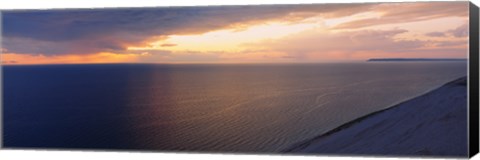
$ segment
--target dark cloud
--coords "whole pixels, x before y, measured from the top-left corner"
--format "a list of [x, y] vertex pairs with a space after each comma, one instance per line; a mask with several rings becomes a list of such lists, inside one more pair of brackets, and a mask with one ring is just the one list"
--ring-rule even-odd
[[147, 41], [154, 39], [161, 39], [173, 34], [179, 35], [184, 34], [197, 34], [219, 29], [239, 27], [243, 25], [259, 23], [269, 20], [284, 20], [291, 21], [300, 20], [310, 16], [321, 14], [327, 17], [335, 17], [353, 14], [367, 9], [374, 4], [322, 4], [318, 5], [271, 5], [249, 6], [223, 6], [201, 7], [175, 7], [153, 8], [117, 9], [53, 10], [7, 11], [2, 11], [3, 17], [2, 21], [3, 27], [4, 45], [10, 52], [19, 53], [52, 55], [65, 54], [79, 54], [109, 51], [123, 51], [130, 45], [146, 45]]

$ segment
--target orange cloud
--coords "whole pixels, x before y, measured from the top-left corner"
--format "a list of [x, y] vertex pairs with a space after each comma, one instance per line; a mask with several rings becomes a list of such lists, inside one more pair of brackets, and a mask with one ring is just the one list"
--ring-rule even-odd
[[88, 63], [120, 63], [133, 62], [137, 61], [138, 57], [142, 55], [134, 54], [124, 54], [104, 53], [100, 53], [84, 55], [57, 55], [53, 56], [37, 55], [22, 54], [8, 53], [1, 54], [2, 64], [61, 64], [65, 64]]
[[159, 46], [164, 47], [170, 47], [177, 46], [177, 44], [173, 44], [167, 43], [166, 44], [162, 44]]

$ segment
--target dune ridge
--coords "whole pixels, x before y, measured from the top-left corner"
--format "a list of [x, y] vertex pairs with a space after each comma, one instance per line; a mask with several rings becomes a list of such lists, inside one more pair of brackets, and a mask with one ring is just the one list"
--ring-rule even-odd
[[382, 110], [374, 112], [356, 119], [318, 136], [301, 142], [283, 151], [286, 153], [319, 154], [385, 155], [406, 156], [431, 156], [466, 157], [468, 153], [467, 140], [467, 77], [462, 77], [422, 95]]

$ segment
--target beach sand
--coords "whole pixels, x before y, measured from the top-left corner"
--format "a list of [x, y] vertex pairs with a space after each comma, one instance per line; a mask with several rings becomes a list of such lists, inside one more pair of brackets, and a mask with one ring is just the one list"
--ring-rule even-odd
[[284, 151], [288, 153], [339, 155], [407, 156], [419, 156], [436, 157], [440, 156], [453, 157], [466, 157], [468, 152], [467, 141], [467, 78], [464, 77], [448, 83], [440, 87], [425, 94], [380, 111], [375, 112], [352, 121], [319, 136], [299, 143]]

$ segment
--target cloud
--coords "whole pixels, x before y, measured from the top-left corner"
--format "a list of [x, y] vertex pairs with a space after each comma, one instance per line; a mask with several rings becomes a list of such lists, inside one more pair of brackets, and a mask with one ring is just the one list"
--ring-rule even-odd
[[420, 2], [410, 3], [406, 2], [404, 3], [384, 3], [371, 8], [371, 10], [377, 12], [382, 13], [381, 17], [370, 18], [347, 22], [335, 26], [336, 29], [352, 29], [375, 26], [379, 25], [412, 22], [428, 20], [439, 18], [448, 17], [468, 17], [468, 2]]
[[[102, 57], [124, 57], [118, 58], [114, 62], [121, 62], [134, 59], [140, 62], [206, 62], [230, 60], [286, 60], [290, 61], [301, 60], [335, 58], [341, 59], [358, 58], [363, 56], [392, 55], [420, 54], [431, 55], [465, 55], [462, 45], [465, 41], [432, 41], [415, 39], [411, 40], [395, 38], [409, 31], [402, 29], [393, 29], [373, 30], [364, 27], [380, 25], [413, 22], [453, 16], [464, 17], [468, 16], [467, 2], [432, 2], [424, 3], [389, 3], [343, 4], [294, 5], [222, 6], [200, 7], [175, 7], [153, 8], [77, 10], [50, 10], [2, 11], [3, 35], [3, 51], [33, 57], [42, 57], [46, 59], [56, 57], [57, 62], [61, 61], [60, 57], [67, 57], [73, 62], [82, 60], [84, 55], [91, 58], [90, 62], [102, 62]], [[186, 35], [199, 34], [222, 29], [242, 30], [252, 26], [272, 22], [297, 23], [312, 17], [339, 18], [372, 11], [382, 14], [379, 18], [354, 19], [338, 25], [333, 29], [362, 29], [353, 31], [336, 30], [335, 32], [323, 31], [314, 29], [276, 39], [271, 39], [259, 42], [252, 42], [241, 47], [249, 49], [235, 52], [215, 51], [211, 52], [185, 51], [172, 52], [167, 50], [178, 45], [167, 42], [158, 46], [166, 50], [128, 50], [127, 47], [134, 47], [150, 46], [152, 41], [166, 40], [172, 35]], [[457, 28], [440, 32], [433, 32], [424, 34], [431, 37], [468, 37], [468, 23]], [[20, 58], [19, 63], [24, 63]]]
[[425, 34], [426, 36], [435, 37], [444, 37], [447, 35], [445, 33], [441, 32], [430, 32]]
[[52, 55], [69, 54], [89, 54], [99, 52], [111, 51], [119, 52], [123, 51], [129, 46], [141, 46], [154, 39], [161, 39], [173, 35], [198, 34], [220, 29], [224, 29], [273, 21], [295, 21], [304, 19], [311, 16], [321, 14], [327, 17], [338, 17], [353, 14], [369, 8], [373, 4], [320, 4], [318, 5], [272, 5], [250, 6], [222, 6], [200, 7], [175, 7], [153, 8], [76, 10], [47, 10], [13, 11], [2, 11], [2, 21], [3, 27], [4, 45], [9, 51], [18, 53]]
[[170, 47], [177, 46], [177, 44], [173, 44], [165, 43], [167, 44], [162, 44], [159, 46], [164, 47]]
[[442, 32], [432, 32], [424, 34], [427, 36], [434, 37], [443, 37], [450, 36], [459, 38], [463, 38], [468, 36], [469, 35], [468, 30], [468, 23], [465, 23], [456, 28]]
[[463, 40], [459, 41], [444, 41], [434, 42], [435, 45], [439, 47], [444, 47], [459, 46], [465, 46], [469, 43], [467, 42], [469, 41]]
[[121, 44], [125, 43], [115, 39], [107, 40], [104, 38], [93, 39], [91, 40], [86, 39], [82, 39], [67, 41], [44, 41], [30, 38], [20, 37], [8, 37], [3, 39], [3, 46], [7, 47], [9, 52], [19, 53], [36, 54], [52, 55], [71, 54], [86, 54], [84, 53], [93, 54], [99, 52], [119, 52], [125, 49]]
[[456, 37], [467, 37], [469, 35], [468, 30], [468, 24], [466, 23], [454, 29], [447, 31], [447, 33], [451, 34]]
[[279, 50], [291, 53], [318, 53], [334, 51], [350, 52], [363, 51], [376, 51], [380, 50], [389, 52], [398, 51], [408, 48], [415, 48], [423, 45], [420, 41], [410, 40], [397, 41], [392, 38], [395, 36], [407, 32], [407, 30], [399, 29], [392, 30], [366, 30], [346, 32], [331, 33], [318, 31], [306, 31], [302, 33], [286, 37], [282, 39], [269, 42], [266, 43], [266, 45], [277, 50]]
[[145, 57], [141, 59], [141, 62], [241, 62], [299, 62], [329, 60], [359, 60], [374, 57], [443, 57], [466, 57], [466, 39], [447, 40], [449, 39], [439, 40], [425, 39], [421, 40], [417, 39], [411, 40], [401, 39], [402, 34], [410, 34], [406, 29], [368, 30], [359, 30], [344, 32], [329, 32], [316, 28], [294, 34], [278, 39], [271, 39], [258, 42], [243, 44], [247, 49], [235, 51], [223, 51], [219, 50], [199, 51], [184, 50], [182, 51], [154, 50], [147, 50], [137, 51], [148, 53]]
[[[366, 58], [370, 58], [365, 56], [401, 57], [422, 57], [422, 53], [426, 56], [449, 56], [447, 57], [456, 56], [464, 57], [466, 54], [465, 47], [457, 45], [466, 44], [465, 41], [452, 42], [446, 41], [435, 42], [430, 40], [408, 40], [396, 38], [396, 36], [409, 32], [407, 30], [399, 29], [393, 29], [389, 30], [361, 30], [345, 32], [338, 32], [334, 33], [311, 30], [285, 37], [281, 39], [265, 41], [261, 43], [247, 44], [253, 47], [262, 48], [270, 48], [272, 52], [279, 52], [288, 53], [284, 57], [296, 58], [298, 60], [352, 60]], [[436, 48], [427, 48], [432, 44], [436, 44]], [[449, 48], [447, 47], [457, 46], [457, 48]]]
[[[140, 54], [125, 54], [105, 53], [87, 54], [77, 55], [71, 54], [59, 55], [45, 56], [40, 54], [36, 55], [26, 54], [4, 53], [2, 55], [2, 61], [8, 62], [15, 62], [18, 64], [65, 64], [86, 63], [123, 63], [137, 61], [138, 57], [143, 56]], [[10, 63], [8, 64], [14, 64]]]
[[1, 61], [2, 64], [15, 64], [18, 62], [16, 61], [13, 60], [9, 61]]
[[291, 59], [298, 58], [296, 56], [286, 55], [288, 56], [283, 56], [280, 58], [284, 58]]

